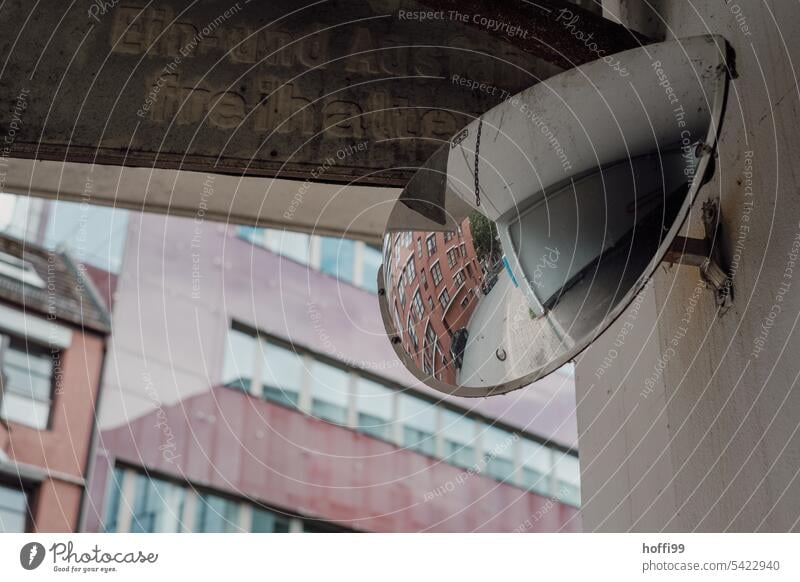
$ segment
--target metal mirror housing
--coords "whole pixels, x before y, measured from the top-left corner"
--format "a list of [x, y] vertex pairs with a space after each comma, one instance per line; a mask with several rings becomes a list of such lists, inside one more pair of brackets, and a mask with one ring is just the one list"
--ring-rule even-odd
[[[560, 74], [507, 99], [472, 122], [438, 150], [408, 183], [392, 210], [383, 242], [383, 264], [378, 275], [379, 302], [387, 333], [401, 361], [423, 383], [448, 394], [478, 397], [508, 392], [527, 385], [561, 367], [593, 342], [625, 309], [665, 258], [680, 262], [671, 248], [710, 172], [728, 86], [727, 45], [720, 36], [701, 36], [646, 46], [614, 55], [613, 68], [603, 58]], [[725, 276], [714, 276], [709, 261], [697, 260], [710, 280], [724, 286]]]

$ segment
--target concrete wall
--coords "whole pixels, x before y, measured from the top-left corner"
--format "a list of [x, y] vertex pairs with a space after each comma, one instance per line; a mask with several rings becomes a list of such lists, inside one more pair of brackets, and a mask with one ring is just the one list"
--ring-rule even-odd
[[[797, 156], [800, 142], [796, 128], [800, 105], [795, 62], [800, 55], [800, 8], [793, 2], [738, 0], [738, 4], [715, 0], [661, 3], [659, 7], [667, 37], [681, 37], [710, 32], [723, 34], [734, 47], [739, 78], [733, 82], [719, 146], [716, 175], [701, 194], [720, 197], [724, 221], [723, 246], [734, 266], [736, 300], [730, 310], [719, 314], [709, 291], [698, 288], [698, 270], [686, 267], [663, 267], [641, 299], [579, 360], [576, 371], [584, 530], [617, 531], [800, 531], [800, 391], [795, 388], [800, 371], [800, 340], [794, 330], [800, 318], [800, 271], [795, 263], [800, 233]], [[607, 6], [623, 4], [630, 22], [637, 20], [635, 3], [616, 1]], [[689, 226], [692, 236], [701, 233], [696, 215]]]

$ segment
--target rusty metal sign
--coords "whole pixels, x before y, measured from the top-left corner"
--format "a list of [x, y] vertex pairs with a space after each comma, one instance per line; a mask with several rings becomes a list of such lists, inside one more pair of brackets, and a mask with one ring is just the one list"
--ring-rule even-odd
[[429, 7], [403, 0], [305, 1], [162, 0], [148, 3], [125, 0], [80, 0], [70, 3], [9, 0], [0, 7], [0, 36], [3, 156], [205, 171], [234, 174], [402, 186], [418, 165], [474, 118], [504, 98], [561, 69], [518, 49], [509, 35], [507, 40], [456, 11], [431, 11]]

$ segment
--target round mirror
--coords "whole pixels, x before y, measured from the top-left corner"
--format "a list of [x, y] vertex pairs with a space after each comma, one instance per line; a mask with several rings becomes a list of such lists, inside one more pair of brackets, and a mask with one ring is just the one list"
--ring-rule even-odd
[[644, 47], [616, 55], [627, 76], [600, 60], [558, 75], [510, 98], [472, 122], [445, 145], [415, 174], [393, 208], [383, 241], [383, 265], [378, 277], [381, 309], [388, 334], [401, 360], [420, 380], [441, 391], [462, 396], [486, 396], [520, 388], [557, 369], [587, 347], [623, 311], [658, 266], [686, 218], [710, 167], [727, 89], [726, 46], [720, 37], [705, 36]]

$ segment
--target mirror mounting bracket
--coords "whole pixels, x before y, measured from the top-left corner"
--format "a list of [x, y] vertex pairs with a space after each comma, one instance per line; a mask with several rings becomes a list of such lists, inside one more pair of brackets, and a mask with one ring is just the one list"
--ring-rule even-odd
[[702, 278], [709, 287], [714, 291], [715, 299], [717, 306], [723, 308], [729, 307], [733, 298], [733, 291], [732, 280], [727, 269], [725, 268], [719, 243], [720, 239], [720, 219], [719, 204], [716, 198], [703, 203], [702, 212], [702, 219], [705, 230], [705, 237], [701, 239], [676, 236], [664, 257], [663, 261], [670, 264], [678, 264], [698, 267]]

